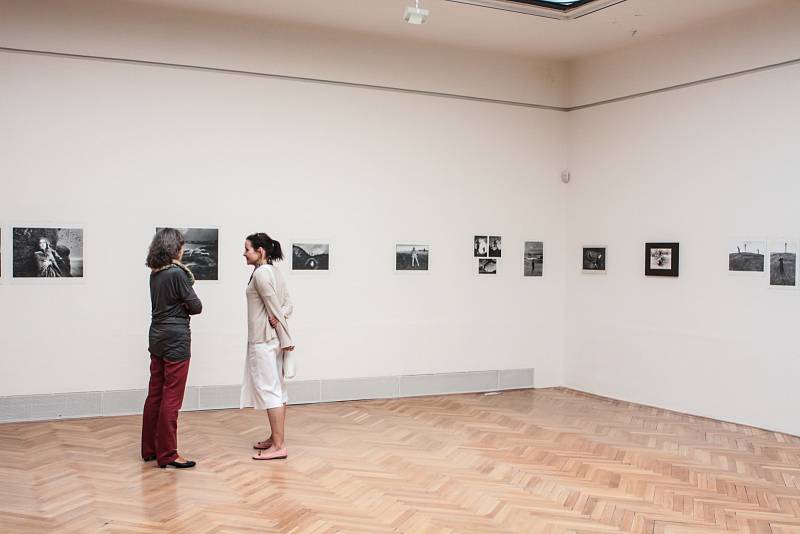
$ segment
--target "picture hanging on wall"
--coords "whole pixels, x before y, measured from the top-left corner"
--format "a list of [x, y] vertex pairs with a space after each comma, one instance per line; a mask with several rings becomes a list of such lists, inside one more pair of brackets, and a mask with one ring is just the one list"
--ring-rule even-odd
[[499, 267], [498, 260], [491, 258], [482, 258], [478, 260], [478, 275], [496, 275]]
[[[181, 262], [191, 270], [197, 281], [218, 281], [219, 228], [177, 228], [184, 236], [185, 243], [183, 256]], [[157, 231], [164, 227], [157, 227]]]
[[607, 248], [603, 246], [584, 246], [582, 249], [582, 268], [583, 272], [592, 273], [606, 273]]
[[398, 271], [428, 271], [429, 267], [429, 262], [430, 246], [417, 244], [397, 244], [395, 248], [395, 269]]
[[679, 277], [679, 243], [645, 243], [645, 276], [658, 276]]
[[499, 258], [502, 256], [502, 236], [489, 236], [488, 240], [489, 244], [488, 251], [488, 257]]
[[489, 240], [488, 236], [474, 236], [474, 257], [488, 257], [489, 244]]
[[523, 276], [528, 277], [541, 277], [543, 274], [543, 241], [524, 241], [523, 262]]
[[795, 240], [783, 239], [769, 239], [769, 260], [770, 270], [769, 272], [770, 286], [775, 286], [794, 287], [796, 284], [796, 266], [797, 244]]
[[299, 271], [328, 271], [330, 268], [330, 245], [319, 243], [292, 243], [292, 270]]
[[13, 251], [12, 274], [13, 278], [82, 278], [84, 270], [83, 259], [83, 229], [73, 228], [25, 227], [14, 227], [12, 231], [12, 247]]
[[474, 257], [479, 258], [476, 271], [477, 274], [498, 274], [500, 261], [502, 254], [502, 237], [495, 235], [475, 235], [473, 242], [474, 251], [473, 253]]
[[765, 268], [766, 241], [762, 240], [749, 240], [741, 239], [732, 241], [729, 247], [728, 262], [728, 270], [731, 272], [746, 272], [763, 273]]

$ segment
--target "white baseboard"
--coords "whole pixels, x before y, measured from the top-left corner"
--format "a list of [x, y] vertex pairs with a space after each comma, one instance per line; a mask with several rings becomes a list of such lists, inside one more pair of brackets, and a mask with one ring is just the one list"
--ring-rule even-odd
[[[534, 388], [534, 368], [520, 369], [500, 370], [342, 379], [293, 381], [288, 382], [290, 404], [300, 404], [461, 393]], [[146, 389], [135, 389], [0, 397], [0, 422], [14, 422], [104, 416], [128, 415], [141, 413], [146, 394]], [[239, 408], [240, 384], [215, 386], [192, 386], [187, 388], [182, 411], [189, 411], [234, 408]]]

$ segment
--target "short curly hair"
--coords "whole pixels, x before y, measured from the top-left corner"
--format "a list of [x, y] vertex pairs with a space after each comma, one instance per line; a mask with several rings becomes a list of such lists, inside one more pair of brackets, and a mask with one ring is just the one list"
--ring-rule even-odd
[[162, 228], [157, 231], [151, 242], [147, 256], [146, 263], [147, 267], [153, 269], [157, 269], [168, 265], [175, 259], [185, 242], [185, 238], [179, 230], [172, 228]]

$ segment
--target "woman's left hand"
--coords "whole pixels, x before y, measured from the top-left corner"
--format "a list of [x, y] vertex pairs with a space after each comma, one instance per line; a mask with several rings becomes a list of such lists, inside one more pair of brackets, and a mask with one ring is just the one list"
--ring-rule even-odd
[[270, 325], [274, 328], [277, 326], [278, 322], [277, 318], [276, 318], [273, 316], [269, 316], [268, 318]]

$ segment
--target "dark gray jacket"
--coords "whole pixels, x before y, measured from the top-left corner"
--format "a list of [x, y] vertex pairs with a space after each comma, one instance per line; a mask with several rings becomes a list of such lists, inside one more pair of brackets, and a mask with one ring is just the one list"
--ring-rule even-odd
[[192, 287], [192, 281], [187, 273], [177, 266], [151, 273], [150, 284], [152, 311], [149, 335], [149, 351], [151, 355], [175, 361], [186, 359], [191, 356], [190, 316], [202, 313], [202, 304]]

